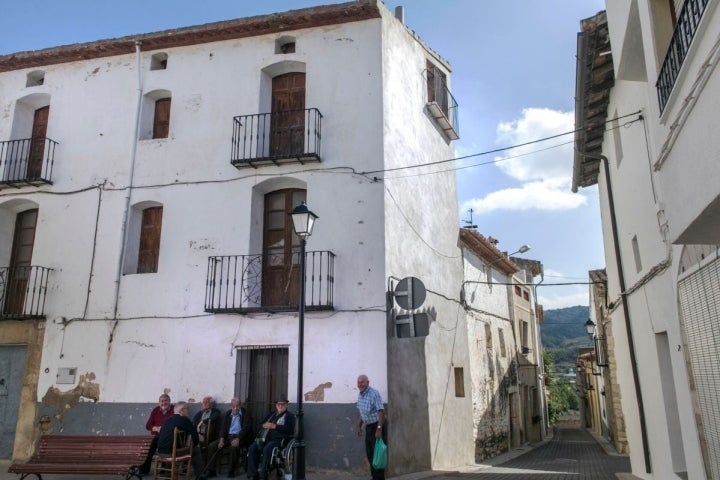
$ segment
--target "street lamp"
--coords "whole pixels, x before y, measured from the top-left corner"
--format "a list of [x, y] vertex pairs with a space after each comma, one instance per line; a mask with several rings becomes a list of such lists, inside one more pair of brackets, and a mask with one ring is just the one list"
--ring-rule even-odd
[[305, 302], [306, 246], [306, 240], [311, 234], [317, 216], [307, 208], [306, 204], [303, 200], [300, 205], [296, 206], [291, 213], [294, 231], [300, 239], [300, 274], [298, 308], [299, 320], [298, 347], [297, 400], [298, 405], [297, 416], [297, 424], [295, 450], [293, 469], [293, 480], [305, 480], [305, 453], [303, 399], [303, 369], [304, 347], [304, 324]]
[[598, 336], [597, 333], [596, 325], [589, 317], [585, 324], [586, 331], [588, 335], [594, 344], [595, 356], [596, 365], [599, 367], [609, 367], [609, 363], [600, 363], [601, 359], [599, 354], [600, 350], [599, 340], [603, 339], [603, 337]]
[[529, 245], [525, 244], [524, 244], [516, 251], [507, 255], [508, 257], [518, 253], [522, 253], [521, 254], [525, 253], [530, 250], [531, 247]]

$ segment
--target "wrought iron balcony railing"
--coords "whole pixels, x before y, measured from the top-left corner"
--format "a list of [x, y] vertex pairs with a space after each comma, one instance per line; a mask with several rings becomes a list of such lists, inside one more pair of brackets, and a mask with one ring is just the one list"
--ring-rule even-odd
[[[241, 255], [209, 257], [208, 262], [205, 302], [205, 311], [215, 313], [243, 313], [293, 311], [298, 309], [299, 283], [299, 252], [288, 255]], [[334, 274], [334, 253], [327, 251], [306, 251], [306, 293], [305, 300], [306, 310], [333, 310]]]
[[668, 101], [699, 24], [709, 0], [685, 0], [677, 21], [668, 51], [665, 57], [656, 85], [660, 111], [662, 113]]
[[38, 137], [34, 138], [6, 141], [0, 142], [0, 184], [14, 185], [27, 184], [33, 185], [50, 184], [54, 160], [55, 149], [58, 143], [48, 138]]
[[320, 161], [322, 114], [315, 108], [271, 113], [238, 116], [233, 119], [234, 124], [232, 142], [231, 163], [238, 168], [247, 167], [255, 167], [266, 164], [303, 163], [315, 161]]
[[0, 267], [0, 318], [7, 319], [34, 319], [45, 318], [44, 310], [49, 276], [51, 269], [37, 266], [22, 266], [18, 267]]

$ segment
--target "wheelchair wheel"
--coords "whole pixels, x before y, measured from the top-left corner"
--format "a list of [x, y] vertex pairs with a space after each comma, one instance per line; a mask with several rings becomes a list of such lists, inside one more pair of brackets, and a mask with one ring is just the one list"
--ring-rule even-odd
[[284, 470], [285, 473], [292, 473], [293, 469], [295, 453], [295, 446], [296, 442], [295, 439], [291, 439], [285, 447], [283, 452]]

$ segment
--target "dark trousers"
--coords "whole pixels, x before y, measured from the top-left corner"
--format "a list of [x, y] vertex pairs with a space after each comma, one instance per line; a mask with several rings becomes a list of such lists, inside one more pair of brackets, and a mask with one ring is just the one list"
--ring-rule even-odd
[[[373, 469], [372, 464], [375, 444], [376, 440], [375, 435], [377, 429], [378, 423], [365, 424], [365, 445], [366, 455], [370, 465], [372, 480], [385, 480], [385, 469]], [[383, 441], [387, 444], [387, 433], [388, 423], [386, 420], [383, 425], [382, 434]]]
[[247, 466], [247, 475], [248, 479], [263, 478], [267, 478], [267, 471], [269, 462], [271, 458], [273, 448], [280, 447], [282, 443], [281, 439], [267, 440], [261, 448], [256, 440], [248, 447]]
[[[240, 455], [247, 446], [246, 440], [241, 439], [237, 447], [232, 447], [231, 442], [232, 439], [237, 438], [237, 436], [230, 436], [230, 439], [224, 443], [223, 450], [229, 449], [230, 455], [230, 472], [234, 472], [237, 468], [240, 459]], [[208, 446], [208, 459], [207, 470], [213, 472], [217, 472], [217, 466], [220, 454], [218, 453], [219, 449], [219, 440], [215, 440]]]
[[149, 473], [152, 463], [153, 458], [156, 452], [158, 441], [158, 435], [153, 435], [149, 450], [145, 460], [143, 464], [139, 468], [142, 473], [145, 474]]

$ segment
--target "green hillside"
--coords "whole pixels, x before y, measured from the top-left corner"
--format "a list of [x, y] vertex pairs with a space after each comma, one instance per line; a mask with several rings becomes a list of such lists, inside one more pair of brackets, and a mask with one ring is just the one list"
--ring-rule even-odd
[[541, 328], [542, 347], [552, 354], [557, 373], [567, 372], [569, 368], [575, 368], [576, 357], [578, 347], [587, 347], [592, 346], [584, 325], [589, 317], [589, 306], [575, 306], [564, 308], [544, 311], [544, 322]]

